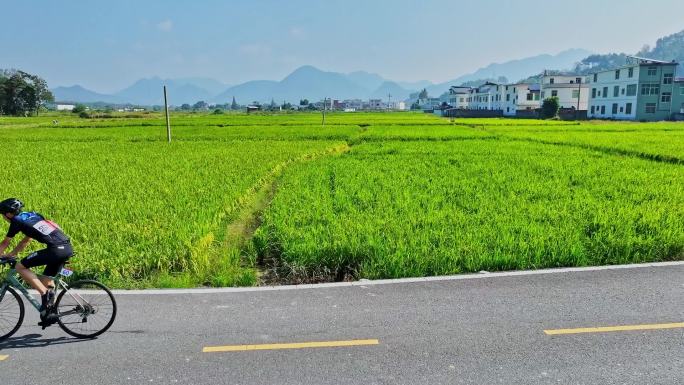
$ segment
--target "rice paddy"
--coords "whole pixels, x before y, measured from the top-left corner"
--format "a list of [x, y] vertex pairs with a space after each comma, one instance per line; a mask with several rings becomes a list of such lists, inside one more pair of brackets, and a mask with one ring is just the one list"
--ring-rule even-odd
[[[66, 115], [31, 118], [0, 118], [0, 157], [5, 179], [0, 196], [16, 196], [61, 225], [72, 238], [78, 254], [72, 261], [79, 277], [96, 277], [115, 287], [236, 286], [276, 283], [421, 276], [470, 272], [569, 266], [580, 266], [684, 259], [684, 123], [549, 122], [507, 119], [458, 119], [454, 121], [416, 113], [329, 114], [323, 127], [320, 114], [224, 115], [186, 114], [172, 117], [174, 143], [166, 144], [164, 120], [156, 114], [102, 119], [81, 119]], [[237, 222], [243, 225], [236, 241], [234, 231]]]

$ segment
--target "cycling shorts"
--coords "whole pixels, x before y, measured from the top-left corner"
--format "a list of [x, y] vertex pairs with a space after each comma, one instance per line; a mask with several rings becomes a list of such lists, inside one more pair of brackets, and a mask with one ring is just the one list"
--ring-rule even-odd
[[68, 243], [60, 245], [53, 245], [49, 246], [45, 249], [35, 252], [22, 259], [21, 264], [27, 268], [31, 268], [39, 266], [46, 266], [44, 270], [43, 275], [54, 277], [58, 274], [66, 261], [73, 256], [73, 251], [72, 246]]

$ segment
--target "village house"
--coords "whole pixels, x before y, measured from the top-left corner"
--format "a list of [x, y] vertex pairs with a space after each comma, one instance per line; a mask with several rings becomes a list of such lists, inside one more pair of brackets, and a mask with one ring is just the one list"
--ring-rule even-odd
[[557, 97], [559, 100], [560, 109], [568, 109], [582, 111], [587, 111], [589, 100], [589, 86], [583, 80], [583, 76], [579, 75], [550, 75], [545, 72], [540, 83], [540, 96], [542, 101], [551, 97]]
[[618, 68], [593, 73], [586, 78], [590, 88], [589, 110], [588, 114], [589, 118], [596, 118], [647, 121], [656, 121], [670, 119], [678, 109], [673, 100], [673, 94], [680, 89], [675, 86], [675, 73], [678, 63], [635, 57], [628, 57], [626, 64]]
[[502, 105], [505, 86], [491, 82], [487, 82], [482, 85], [471, 90], [471, 98], [470, 109], [483, 110], [488, 110], [492, 111], [497, 110], [503, 110]]
[[468, 109], [469, 107], [471, 92], [472, 88], [465, 86], [452, 86], [449, 90], [445, 97], [446, 100], [444, 100], [447, 104], [453, 108], [460, 109]]
[[526, 83], [520, 83], [516, 84], [511, 84], [504, 86], [505, 99], [502, 105], [503, 114], [506, 116], [515, 116], [519, 114], [519, 112], [526, 111], [530, 113], [541, 107], [540, 88], [540, 84]]

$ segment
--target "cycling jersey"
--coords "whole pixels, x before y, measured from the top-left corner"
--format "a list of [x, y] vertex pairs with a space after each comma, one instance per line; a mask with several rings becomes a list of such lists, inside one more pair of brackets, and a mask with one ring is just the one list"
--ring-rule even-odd
[[10, 225], [7, 234], [7, 238], [14, 238], [20, 232], [33, 239], [48, 246], [48, 247], [69, 244], [70, 240], [64, 233], [58, 225], [44, 218], [41, 214], [33, 212], [23, 212], [10, 219]]

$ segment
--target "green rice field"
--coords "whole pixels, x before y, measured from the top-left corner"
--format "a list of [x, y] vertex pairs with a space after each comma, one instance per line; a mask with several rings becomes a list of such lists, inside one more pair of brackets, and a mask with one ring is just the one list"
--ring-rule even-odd
[[96, 277], [115, 287], [246, 286], [250, 285], [423, 276], [488, 271], [684, 260], [684, 123], [573, 122], [505, 119], [444, 119], [420, 113], [330, 113], [322, 127], [320, 114], [279, 114], [172, 115], [174, 142], [167, 144], [163, 117], [156, 114], [119, 115], [100, 119], [81, 119], [66, 114], [27, 118], [0, 118], [0, 161], [5, 175], [0, 197], [18, 196], [31, 208], [58, 222], [71, 237], [78, 254], [72, 261], [78, 277]]

